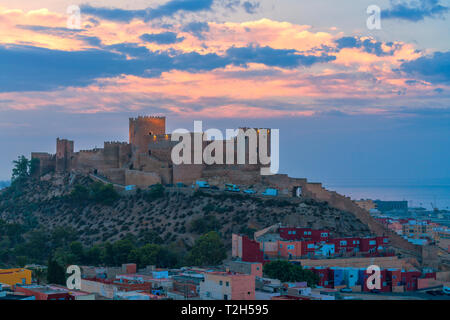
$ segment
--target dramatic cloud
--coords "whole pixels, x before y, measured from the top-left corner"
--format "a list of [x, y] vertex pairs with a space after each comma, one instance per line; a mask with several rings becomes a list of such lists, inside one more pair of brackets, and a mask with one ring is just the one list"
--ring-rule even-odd
[[[83, 15], [81, 28], [77, 30], [66, 29], [67, 16], [44, 10], [29, 12], [0, 9], [0, 92], [0, 109], [31, 110], [53, 106], [62, 112], [82, 113], [138, 111], [146, 114], [149, 105], [158, 112], [183, 116], [232, 117], [244, 114], [249, 117], [294, 116], [335, 113], [348, 114], [393, 114], [399, 107], [423, 108], [431, 107], [445, 108], [450, 102], [448, 82], [442, 65], [447, 57], [424, 56], [426, 51], [419, 51], [414, 44], [399, 41], [387, 42], [367, 36], [347, 36], [345, 32], [332, 30], [315, 30], [311, 26], [267, 19], [241, 22], [195, 21], [191, 15], [188, 20], [148, 23], [144, 21], [151, 12], [133, 11], [129, 23], [117, 18], [123, 11], [108, 10], [108, 14], [117, 14], [116, 20]], [[243, 10], [244, 0], [215, 0], [212, 9], [223, 8], [229, 12]], [[431, 60], [439, 60], [440, 67], [430, 68]]]
[[182, 37], [178, 37], [176, 33], [170, 32], [162, 32], [164, 33], [152, 34], [144, 34], [140, 36], [140, 39], [145, 42], [155, 43], [159, 44], [164, 45], [172, 44], [181, 42], [186, 38]]
[[206, 22], [191, 22], [182, 28], [182, 31], [190, 33], [197, 37], [199, 39], [203, 40], [204, 38], [204, 33], [209, 32], [210, 30], [209, 24]]
[[258, 2], [245, 1], [242, 5], [247, 13], [252, 14], [256, 13], [256, 12], [259, 8], [260, 7], [260, 3]]
[[443, 18], [445, 13], [449, 12], [449, 8], [445, 6], [440, 4], [439, 0], [416, 0], [407, 2], [405, 1], [397, 2], [397, 3], [391, 0], [391, 8], [382, 10], [382, 18], [389, 19], [399, 19], [411, 21], [415, 22], [423, 20], [426, 18]]
[[34, 25], [17, 25], [16, 27], [20, 29], [27, 30], [48, 35], [53, 35], [59, 37], [70, 38], [82, 41], [91, 46], [98, 47], [102, 46], [102, 42], [100, 38], [96, 36], [87, 36], [80, 33], [86, 30], [78, 29], [70, 29], [62, 27], [54, 27]]
[[395, 46], [391, 43], [387, 43], [385, 44], [381, 42], [371, 39], [367, 38], [363, 39], [356, 37], [342, 37], [335, 41], [338, 49], [349, 48], [361, 48], [365, 52], [379, 56], [392, 55], [395, 50]]
[[167, 71], [178, 70], [193, 72], [208, 71], [225, 67], [230, 64], [246, 66], [251, 63], [256, 63], [285, 68], [293, 68], [299, 66], [310, 66], [315, 63], [332, 61], [335, 57], [323, 55], [319, 56], [303, 55], [293, 50], [279, 50], [268, 47], [251, 46], [247, 47], [235, 47], [228, 49], [225, 55], [221, 56], [214, 53], [206, 54], [201, 54], [194, 52], [187, 53], [158, 51], [153, 52], [142, 46], [135, 44], [124, 43], [104, 47], [103, 49], [92, 49], [81, 51], [69, 51], [53, 50], [36, 47], [16, 45], [0, 46], [0, 69], [5, 70], [0, 77], [0, 92], [49, 90], [67, 86], [85, 86], [91, 84], [95, 79], [119, 76], [123, 74], [144, 77], [156, 77]]
[[430, 56], [421, 57], [415, 60], [406, 62], [402, 64], [400, 69], [409, 75], [418, 77], [423, 79], [432, 83], [450, 83], [450, 52], [436, 52]]
[[124, 22], [129, 22], [134, 19], [140, 19], [145, 21], [149, 21], [157, 18], [170, 17], [179, 12], [197, 12], [206, 10], [210, 10], [214, 0], [171, 0], [161, 5], [154, 8], [148, 8], [141, 10], [129, 10], [104, 7], [94, 7], [87, 4], [79, 6], [84, 14], [92, 15], [103, 19]]
[[336, 56], [320, 55], [322, 56], [306, 55], [299, 54], [296, 50], [273, 49], [267, 46], [266, 47], [254, 46], [250, 46], [246, 47], [233, 47], [227, 50], [227, 55], [235, 65], [246, 65], [249, 63], [261, 63], [266, 65], [287, 68], [294, 68], [300, 66], [310, 66], [315, 63], [332, 61], [336, 59]]

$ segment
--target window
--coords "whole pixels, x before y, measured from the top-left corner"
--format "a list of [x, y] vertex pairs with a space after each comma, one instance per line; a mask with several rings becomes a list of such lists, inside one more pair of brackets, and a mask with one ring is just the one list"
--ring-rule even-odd
[[369, 245], [376, 245], [376, 241], [374, 240], [370, 240], [369, 243]]
[[340, 241], [340, 245], [342, 246], [346, 246], [347, 245], [347, 241], [343, 240], [344, 241]]
[[309, 249], [313, 249], [314, 248], [314, 244], [308, 244], [307, 247]]
[[284, 245], [280, 244], [280, 248], [284, 247], [282, 246]]
[[223, 285], [223, 281], [221, 281], [218, 283], [222, 286]]
[[288, 245], [287, 248], [289, 250], [293, 250], [294, 249], [294, 245]]
[[296, 231], [291, 231], [293, 232], [291, 233], [295, 235], [296, 233]]
[[226, 285], [228, 288], [229, 286], [229, 282], [227, 280]]
[[288, 231], [288, 234], [291, 235], [291, 231]]
[[228, 295], [224, 295], [224, 300], [228, 300]]
[[321, 237], [327, 237], [328, 235], [328, 233], [321, 233]]

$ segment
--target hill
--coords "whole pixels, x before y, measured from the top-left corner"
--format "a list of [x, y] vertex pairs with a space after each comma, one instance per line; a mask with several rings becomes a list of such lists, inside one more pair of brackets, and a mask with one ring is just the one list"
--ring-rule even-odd
[[52, 230], [58, 227], [71, 227], [77, 231], [79, 241], [87, 246], [108, 241], [117, 241], [131, 234], [142, 240], [149, 231], [154, 231], [163, 239], [164, 243], [179, 242], [191, 246], [200, 235], [212, 230], [220, 232], [227, 248], [231, 248], [231, 233], [245, 233], [250, 234], [254, 231], [278, 223], [308, 227], [329, 229], [335, 236], [363, 236], [371, 234], [368, 227], [350, 213], [330, 207], [326, 204], [312, 200], [263, 198], [245, 195], [225, 193], [220, 191], [212, 192], [204, 192], [196, 191], [191, 188], [160, 188], [159, 192], [138, 190], [134, 193], [117, 195], [114, 191], [93, 181], [88, 177], [80, 175], [74, 176], [67, 174], [52, 174], [36, 179], [29, 178], [18, 186], [5, 189], [0, 192], [0, 218], [7, 222], [25, 224], [31, 229], [42, 227]]

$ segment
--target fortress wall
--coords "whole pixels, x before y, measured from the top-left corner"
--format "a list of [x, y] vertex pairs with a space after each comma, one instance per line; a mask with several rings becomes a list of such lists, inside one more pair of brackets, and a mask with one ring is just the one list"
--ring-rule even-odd
[[104, 155], [104, 149], [95, 149], [93, 150], [85, 151], [81, 151], [75, 154], [73, 161], [72, 168], [84, 172], [92, 172], [96, 170], [100, 171], [109, 168], [105, 166]]
[[56, 159], [55, 155], [52, 155], [48, 153], [37, 153], [33, 152], [35, 153], [31, 153], [31, 158], [34, 159], [38, 159], [39, 161], [39, 170], [34, 174], [41, 176], [49, 172], [53, 172], [55, 169], [56, 163]]
[[124, 185], [126, 184], [125, 173], [125, 169], [123, 169], [119, 168], [119, 169], [114, 168], [112, 169], [106, 169], [99, 171], [99, 175], [103, 176], [113, 183], [117, 184]]
[[126, 167], [131, 160], [132, 154], [132, 148], [130, 144], [126, 143], [124, 144], [120, 144], [119, 149], [119, 168], [123, 168]]
[[162, 181], [160, 175], [156, 173], [150, 172], [145, 172], [133, 170], [125, 170], [125, 185], [135, 185], [140, 188], [144, 189], [149, 187], [150, 186], [155, 184], [162, 183]]
[[173, 184], [172, 166], [167, 162], [161, 161], [152, 156], [149, 156], [145, 154], [141, 154], [138, 158], [139, 165], [136, 169], [146, 172], [154, 172], [158, 173], [161, 177], [163, 184]]
[[115, 143], [104, 142], [104, 147], [103, 155], [104, 159], [104, 166], [114, 168], [119, 168], [119, 144]]
[[171, 157], [171, 153], [173, 146], [174, 146], [179, 142], [172, 142], [170, 139], [170, 135], [165, 135], [161, 136], [156, 136], [156, 139], [151, 139], [148, 146], [150, 155], [162, 161], [163, 161], [171, 163], [172, 162]]
[[247, 170], [240, 170], [238, 166], [228, 167], [227, 169], [222, 167], [218, 167], [213, 165], [214, 166], [205, 166], [201, 178], [208, 181], [213, 185], [222, 186], [227, 183], [232, 183], [232, 184], [248, 186], [260, 183], [261, 181], [260, 170], [254, 170], [253, 171]]
[[178, 183], [178, 182], [187, 184], [191, 184], [197, 180], [200, 180], [202, 177], [204, 165], [184, 164], [180, 165], [173, 165], [173, 183]]

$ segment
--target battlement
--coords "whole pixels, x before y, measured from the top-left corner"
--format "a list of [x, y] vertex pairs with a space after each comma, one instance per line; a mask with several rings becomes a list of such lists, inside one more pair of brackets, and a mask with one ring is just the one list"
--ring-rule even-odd
[[140, 116], [133, 118], [129, 118], [130, 121], [136, 121], [154, 119], [164, 120], [167, 118], [164, 116]]
[[102, 149], [104, 148], [93, 148], [95, 149], [85, 150], [80, 150], [79, 153], [87, 154], [91, 154], [96, 153], [104, 150]]
[[125, 146], [129, 144], [128, 142], [112, 141], [106, 141], [105, 143], [104, 141], [104, 146]]

